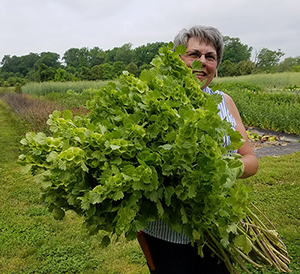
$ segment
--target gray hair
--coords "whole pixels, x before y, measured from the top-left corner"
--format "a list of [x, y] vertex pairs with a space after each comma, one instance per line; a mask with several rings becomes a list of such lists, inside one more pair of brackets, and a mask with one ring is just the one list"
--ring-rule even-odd
[[189, 39], [193, 37], [197, 38], [200, 42], [204, 42], [208, 44], [211, 44], [216, 49], [217, 57], [217, 67], [220, 65], [223, 55], [224, 50], [223, 37], [219, 30], [213, 27], [208, 26], [196, 25], [189, 29], [183, 29], [178, 33], [174, 39], [174, 50], [177, 46], [182, 45], [187, 46]]

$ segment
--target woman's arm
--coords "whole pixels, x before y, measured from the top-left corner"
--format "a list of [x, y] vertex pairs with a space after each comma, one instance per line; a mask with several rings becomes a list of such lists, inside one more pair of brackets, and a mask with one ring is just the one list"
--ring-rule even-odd
[[243, 174], [238, 178], [246, 178], [256, 174], [256, 173], [258, 169], [258, 161], [255, 155], [248, 139], [247, 133], [243, 124], [237, 108], [234, 102], [230, 96], [226, 94], [224, 94], [225, 101], [228, 109], [231, 114], [235, 119], [237, 124], [236, 129], [238, 131], [239, 131], [245, 141], [244, 145], [242, 147], [238, 149], [238, 153], [242, 155], [241, 161], [242, 160], [244, 164], [245, 168]]

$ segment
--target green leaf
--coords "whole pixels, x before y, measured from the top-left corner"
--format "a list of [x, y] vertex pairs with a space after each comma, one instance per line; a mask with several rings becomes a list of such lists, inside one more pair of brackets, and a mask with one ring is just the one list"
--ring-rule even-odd
[[173, 49], [174, 45], [174, 44], [171, 40], [168, 44], [168, 47], [171, 51]]
[[28, 173], [31, 169], [32, 167], [33, 166], [29, 164], [25, 166], [21, 169], [21, 173], [24, 174]]
[[139, 181], [135, 181], [132, 186], [133, 186], [133, 189], [136, 190], [142, 190], [144, 187], [144, 183], [143, 182], [138, 180]]
[[51, 116], [53, 118], [60, 118], [61, 116], [61, 112], [57, 110], [54, 110]]
[[159, 147], [163, 148], [165, 150], [171, 150], [173, 147], [174, 146], [170, 144], [166, 144]]
[[122, 191], [118, 191], [113, 194], [112, 199], [115, 201], [122, 199], [124, 197], [124, 193]]
[[184, 224], [188, 223], [188, 219], [184, 206], [182, 206], [180, 210], [180, 212], [182, 216], [182, 223]]
[[195, 229], [193, 229], [192, 236], [193, 234], [193, 239], [196, 240], [200, 240], [201, 236], [201, 234]]
[[38, 133], [37, 134], [34, 138], [33, 137], [34, 141], [35, 141], [39, 144], [42, 145], [46, 145], [47, 143], [46, 135], [44, 133], [40, 132]]
[[200, 72], [202, 69], [202, 62], [198, 60], [194, 60], [191, 64], [191, 67], [193, 70], [194, 71]]
[[184, 55], [186, 52], [186, 47], [184, 45], [180, 45], [175, 48], [175, 53], [177, 53], [179, 55]]
[[116, 150], [120, 148], [120, 146], [118, 145], [110, 145], [110, 147], [112, 150]]
[[160, 132], [159, 128], [157, 124], [153, 124], [149, 126], [147, 130], [149, 131], [151, 139], [152, 138], [156, 138], [157, 136]]
[[252, 249], [252, 244], [251, 240], [246, 236], [248, 235], [241, 235], [237, 237], [234, 242], [235, 246], [239, 248], [246, 254], [248, 254]]
[[72, 120], [73, 116], [72, 111], [67, 109], [67, 110], [64, 111], [63, 118], [66, 120]]
[[149, 198], [150, 200], [155, 202], [158, 201], [158, 195], [157, 191], [153, 191], [148, 194], [149, 196]]
[[166, 205], [169, 206], [171, 203], [171, 198], [172, 196], [175, 192], [174, 188], [171, 186], [167, 186], [165, 189], [164, 193]]

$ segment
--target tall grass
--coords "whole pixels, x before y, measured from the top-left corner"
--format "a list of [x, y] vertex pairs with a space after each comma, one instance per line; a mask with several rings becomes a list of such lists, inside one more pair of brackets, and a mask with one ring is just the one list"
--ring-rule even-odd
[[8, 104], [15, 113], [19, 115], [20, 118], [23, 122], [23, 132], [30, 131], [39, 132], [43, 132], [49, 135], [51, 135], [47, 121], [49, 119], [49, 115], [55, 110], [58, 110], [62, 112], [68, 108], [72, 111], [73, 115], [86, 115], [89, 111], [83, 106], [78, 105], [76, 106], [67, 105], [62, 102], [54, 101], [50, 101], [40, 97], [41, 98], [32, 97], [25, 94], [20, 94], [10, 93], [3, 96], [2, 100]]
[[68, 91], [69, 90], [71, 90], [77, 93], [81, 93], [82, 92], [86, 89], [95, 88], [100, 88], [106, 85], [110, 81], [78, 81], [74, 82], [48, 82], [36, 83], [34, 82], [26, 84], [22, 87], [22, 93], [25, 94], [29, 94], [39, 96], [46, 95], [46, 94], [58, 92], [59, 93], [64, 93]]
[[250, 83], [262, 86], [264, 88], [275, 89], [279, 88], [280, 89], [291, 86], [295, 86], [300, 87], [300, 72], [282, 72], [284, 73], [266, 74], [253, 74], [244, 76], [230, 77], [219, 77], [214, 79], [212, 83], [212, 85], [220, 83], [237, 82], [241, 82]]

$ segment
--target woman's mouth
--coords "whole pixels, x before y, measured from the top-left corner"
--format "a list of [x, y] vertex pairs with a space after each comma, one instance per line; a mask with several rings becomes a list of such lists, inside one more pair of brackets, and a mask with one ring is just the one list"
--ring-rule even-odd
[[206, 76], [206, 72], [205, 74], [202, 70], [201, 72], [194, 72], [196, 73], [196, 77], [200, 80], [203, 80]]

